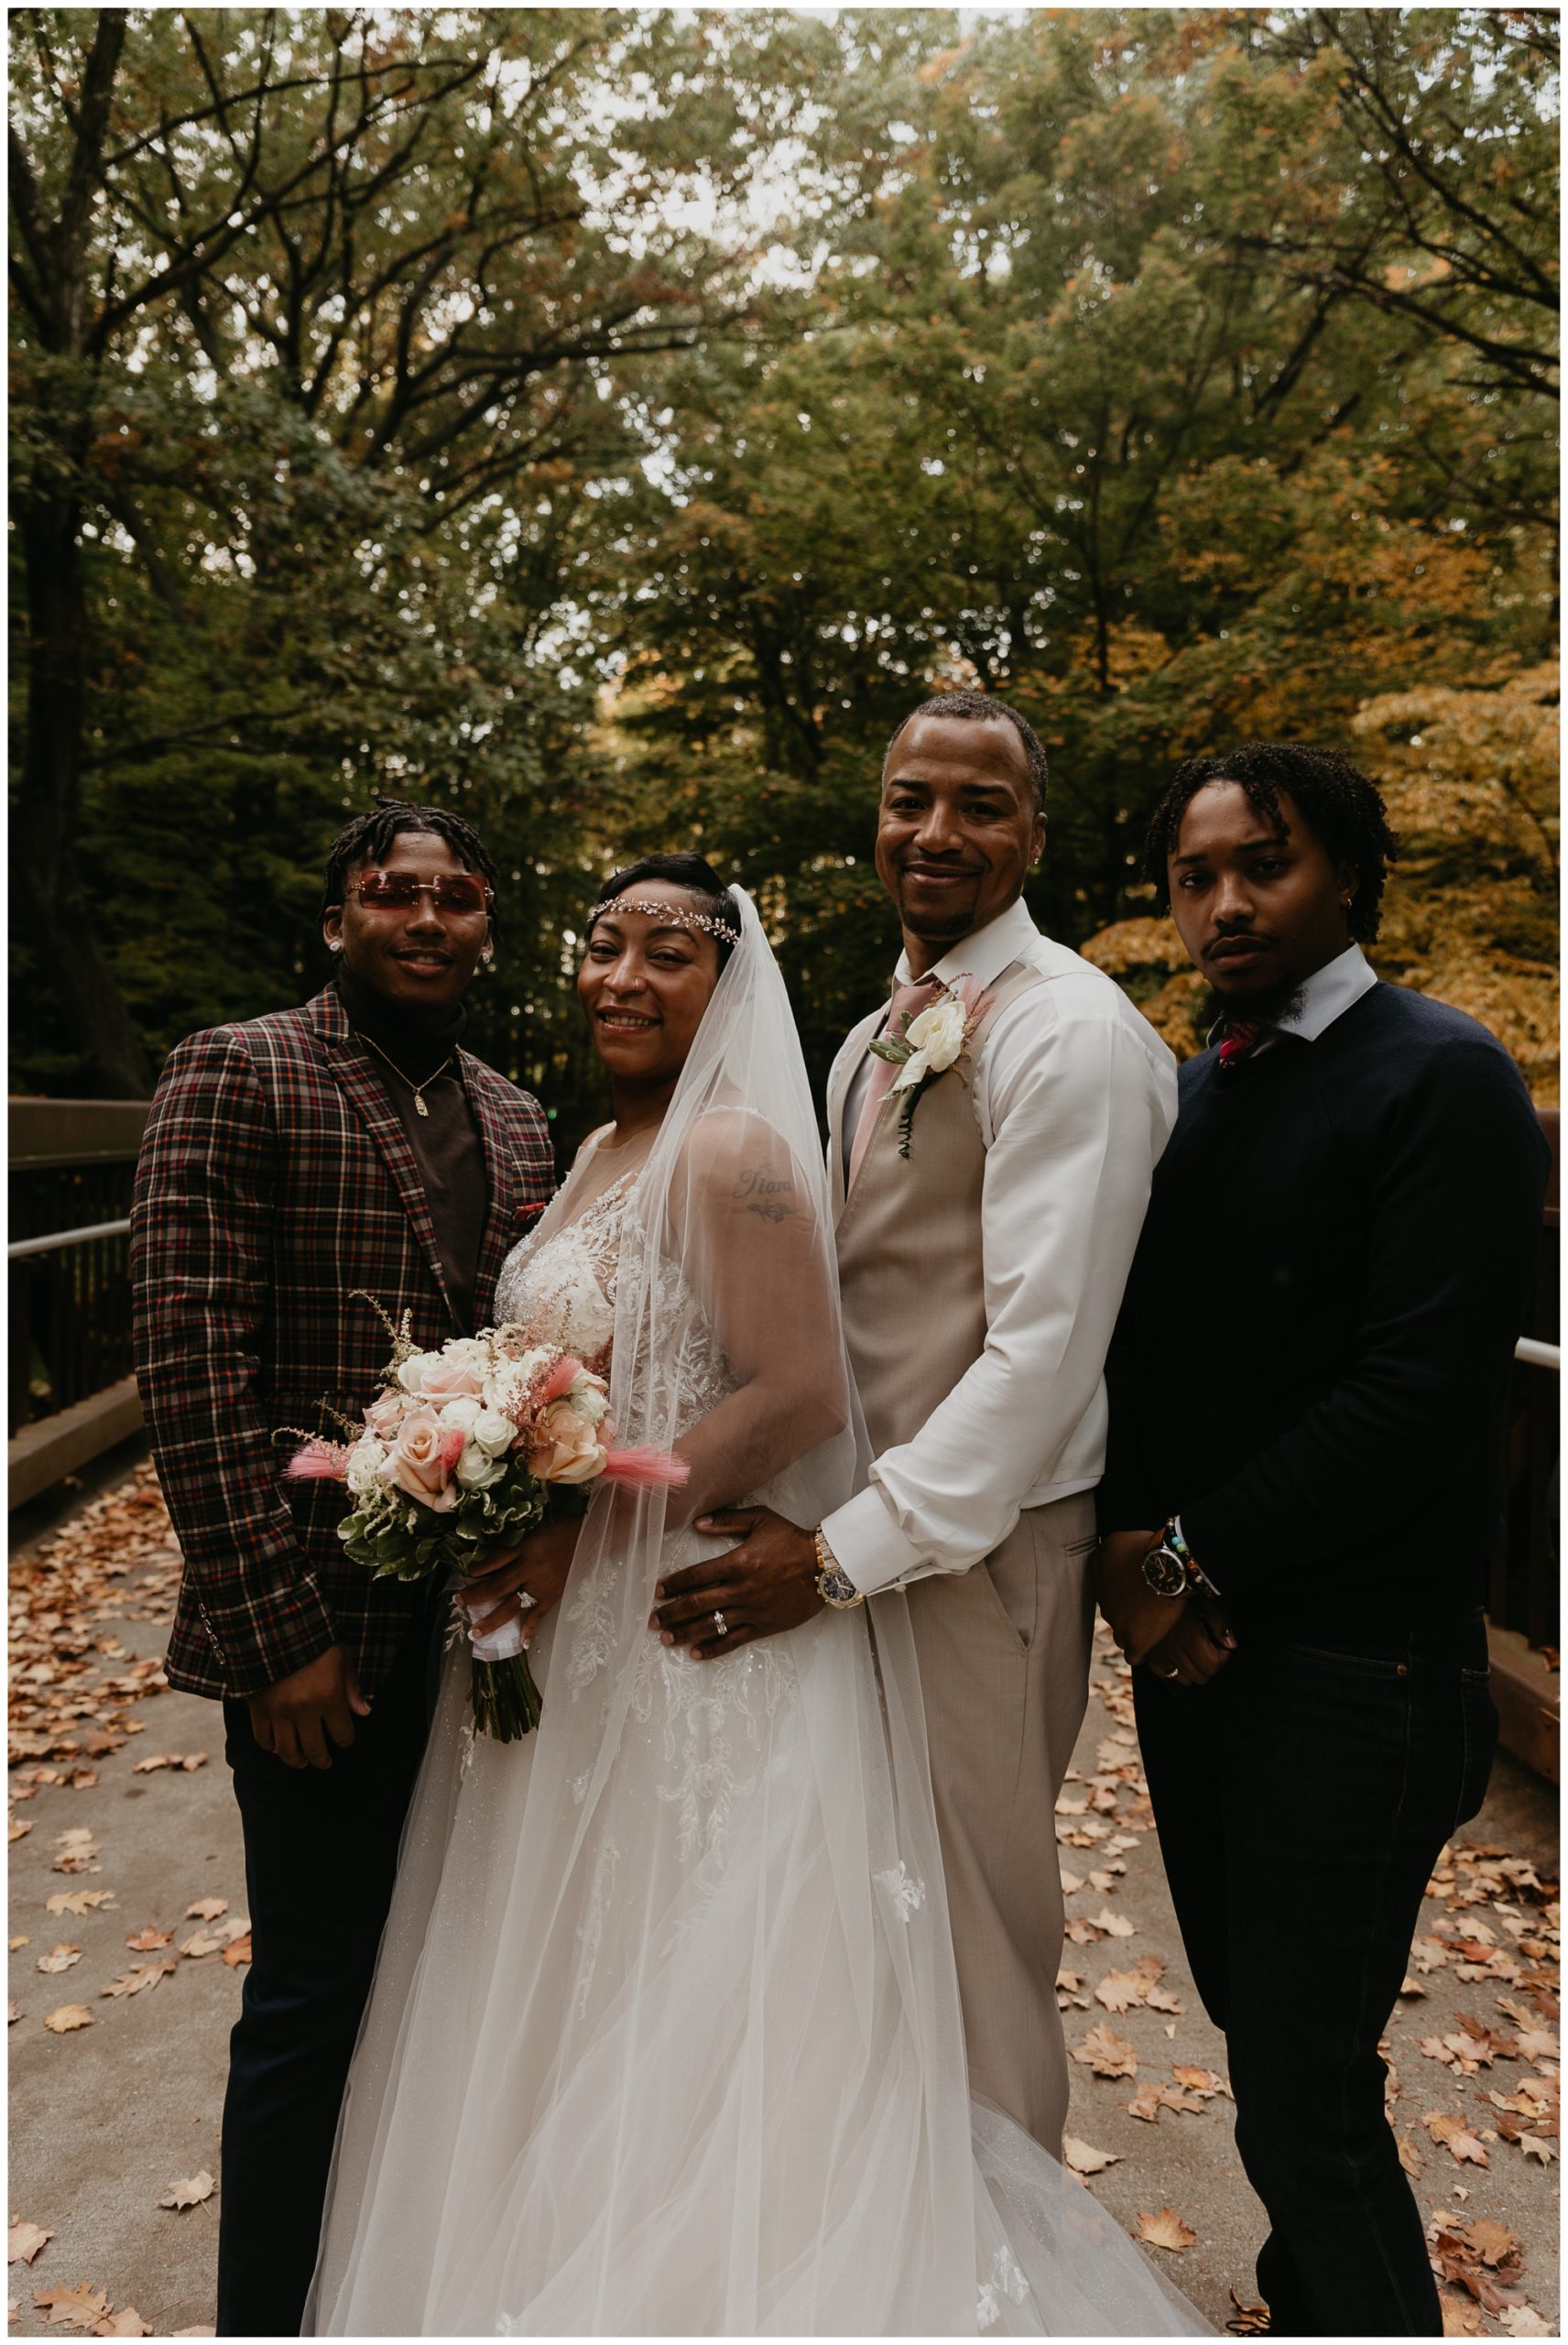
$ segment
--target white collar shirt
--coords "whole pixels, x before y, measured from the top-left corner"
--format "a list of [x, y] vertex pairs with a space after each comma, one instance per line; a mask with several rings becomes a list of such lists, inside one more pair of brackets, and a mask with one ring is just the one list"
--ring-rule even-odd
[[[1106, 1418], [1103, 1367], [1158, 1160], [1176, 1118], [1176, 1066], [1171, 1053], [1116, 984], [1078, 954], [1040, 933], [1021, 900], [943, 954], [929, 974], [948, 984], [966, 975], [987, 986], [1016, 962], [1037, 968], [1050, 982], [1028, 988], [990, 1021], [972, 1067], [971, 1094], [985, 1155], [977, 1281], [983, 1282], [988, 1327], [985, 1349], [914, 1437], [874, 1460], [866, 1488], [823, 1523], [825, 1540], [853, 1581], [867, 1592], [937, 1572], [964, 1572], [1001, 1545], [1024, 1510], [1094, 1488], [1103, 1471]], [[864, 1025], [850, 1037], [830, 1079], [846, 1165], [872, 1063]], [[911, 1328], [919, 1325], [920, 1297], [910, 1295]], [[909, 982], [908, 960], [900, 958], [896, 978]]]
[[[1312, 1042], [1379, 981], [1358, 943], [1354, 943], [1317, 970], [1303, 984], [1291, 1009], [1276, 1020], [1268, 1022], [1253, 1055], [1274, 1046], [1280, 1038], [1292, 1035]], [[1211, 1043], [1218, 1038], [1218, 1026], [1210, 1031]]]

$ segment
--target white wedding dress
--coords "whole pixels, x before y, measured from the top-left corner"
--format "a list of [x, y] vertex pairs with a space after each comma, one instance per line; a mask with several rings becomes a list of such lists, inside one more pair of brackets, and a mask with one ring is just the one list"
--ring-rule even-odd
[[[1079, 2183], [1009, 2121], [970, 2099], [912, 1657], [901, 1598], [811, 1621], [704, 1663], [663, 1645], [647, 1624], [658, 1576], [729, 1544], [665, 1522], [665, 1498], [602, 1497], [587, 1517], [565, 1598], [532, 1647], [546, 1708], [537, 1734], [505, 1747], [471, 1734], [465, 1651], [450, 1654], [343, 2111], [307, 2334], [1182, 2334], [1203, 2325]], [[781, 983], [745, 899], [746, 940], [724, 976], [649, 1162], [615, 1180], [591, 1143], [554, 1208], [504, 1271], [497, 1315], [536, 1324], [611, 1369], [612, 1404], [623, 1438], [681, 1444], [693, 1459], [693, 1489], [763, 1495], [797, 1520], [818, 1521], [850, 1473], [825, 1197]]]

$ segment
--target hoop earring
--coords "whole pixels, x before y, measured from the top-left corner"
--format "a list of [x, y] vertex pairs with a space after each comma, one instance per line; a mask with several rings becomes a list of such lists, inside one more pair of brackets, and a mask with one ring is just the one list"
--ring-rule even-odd
[[341, 941], [330, 940], [328, 943], [328, 950], [334, 954], [341, 953], [343, 948]]

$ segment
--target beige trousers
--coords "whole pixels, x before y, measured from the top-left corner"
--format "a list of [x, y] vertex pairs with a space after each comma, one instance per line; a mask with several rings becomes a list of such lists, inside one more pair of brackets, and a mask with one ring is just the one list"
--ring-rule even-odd
[[936, 1814], [944, 1863], [972, 2089], [1009, 2114], [1059, 2157], [1070, 2089], [1063, 2034], [1055, 1992], [1064, 1922], [1053, 1812], [1086, 1707], [1094, 1606], [1087, 1573], [1095, 1533], [1092, 1491], [1025, 1511], [1014, 1532], [989, 1558], [964, 1573], [930, 1575], [909, 1587], [908, 1604], [920, 1667]]

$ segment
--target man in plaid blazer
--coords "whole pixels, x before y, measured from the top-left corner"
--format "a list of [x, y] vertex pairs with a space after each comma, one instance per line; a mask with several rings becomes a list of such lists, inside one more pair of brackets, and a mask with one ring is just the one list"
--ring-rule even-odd
[[347, 1559], [335, 1532], [348, 1502], [339, 1485], [281, 1479], [295, 1438], [277, 1441], [278, 1428], [338, 1435], [375, 1395], [390, 1341], [366, 1294], [430, 1348], [488, 1321], [504, 1257], [551, 1194], [554, 1151], [539, 1104], [459, 1047], [462, 991], [490, 950], [493, 868], [472, 829], [445, 813], [394, 803], [348, 827], [330, 862], [323, 926], [341, 979], [302, 1008], [196, 1034], [176, 1049], [158, 1085], [137, 1170], [132, 1245], [137, 1375], [154, 1454], [185, 1563], [167, 1669], [175, 1687], [224, 1698], [228, 1756], [244, 1823], [254, 1955], [234, 2036], [224, 2121], [218, 2321], [221, 2335], [297, 2334], [314, 2258], [337, 2110], [391, 1894], [398, 1838], [426, 1736], [434, 1604], [430, 1591], [373, 1576]]

